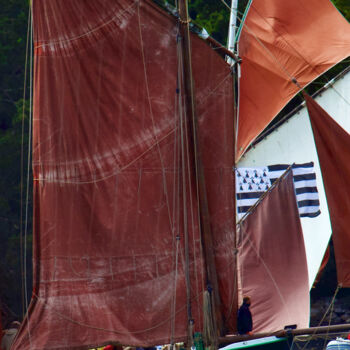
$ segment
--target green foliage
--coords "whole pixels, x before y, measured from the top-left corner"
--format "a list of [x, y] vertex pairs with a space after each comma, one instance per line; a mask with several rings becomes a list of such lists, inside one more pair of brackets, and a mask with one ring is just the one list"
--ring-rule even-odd
[[[204, 29], [214, 38], [223, 45], [226, 45], [227, 40], [230, 16], [230, 10], [231, 2], [228, 0], [188, 0], [189, 10], [189, 15], [194, 23], [199, 27]], [[239, 0], [238, 5], [238, 26], [243, 15], [245, 9], [249, 0]], [[175, 5], [175, 0], [163, 0], [163, 4], [169, 4], [174, 7]], [[153, 0], [157, 2], [161, 0]]]
[[[23, 253], [20, 246], [21, 238], [21, 170], [23, 95], [26, 48], [29, 4], [27, 0], [0, 0], [1, 11], [0, 22], [0, 73], [1, 77], [0, 84], [0, 166], [1, 170], [0, 183], [0, 271], [1, 278], [0, 289], [0, 301], [6, 304], [19, 316], [22, 312], [22, 306], [21, 257]], [[31, 274], [31, 225], [32, 220], [30, 214], [28, 225], [28, 237], [27, 254], [28, 278]], [[27, 101], [25, 110], [23, 154], [26, 160], [28, 138], [28, 108], [29, 104]], [[31, 213], [31, 198], [29, 198], [29, 213]], [[26, 188], [22, 187], [25, 195]], [[24, 174], [27, 170], [23, 168]], [[29, 189], [31, 195], [31, 185]]]
[[23, 89], [25, 61], [25, 53], [27, 26], [28, 8], [28, 2], [24, 0], [1, 0], [0, 33], [0, 74], [1, 78], [0, 83], [0, 129], [6, 129], [11, 127], [12, 116], [16, 113], [16, 103], [23, 95]]
[[349, 22], [350, 20], [350, 4], [349, 0], [332, 0], [333, 3], [337, 8], [343, 15]]
[[214, 0], [189, 0], [189, 12], [190, 16], [195, 22], [198, 26], [205, 28], [210, 35], [220, 42], [225, 42], [227, 35], [229, 20], [229, 16], [230, 14], [228, 10], [220, 1]]
[[[22, 170], [23, 174], [23, 198], [25, 198], [26, 192], [27, 154], [28, 156], [28, 117], [29, 101], [25, 105], [25, 111], [23, 123], [23, 154], [22, 151], [22, 131], [23, 101], [19, 100], [15, 105], [15, 112], [7, 129], [1, 131], [0, 136], [1, 171], [0, 184], [0, 236], [2, 244], [0, 246], [0, 273], [2, 277], [2, 281], [0, 289], [0, 299], [8, 305], [15, 313], [19, 314], [22, 312], [20, 303], [22, 291], [21, 275], [21, 257], [24, 255], [20, 245], [21, 239], [21, 206], [25, 211], [25, 200], [21, 205], [21, 158], [23, 157], [25, 166]], [[29, 214], [27, 226], [28, 232], [27, 251], [28, 283], [30, 286], [31, 276], [31, 253], [32, 201], [31, 194], [32, 188], [30, 179], [28, 210]]]

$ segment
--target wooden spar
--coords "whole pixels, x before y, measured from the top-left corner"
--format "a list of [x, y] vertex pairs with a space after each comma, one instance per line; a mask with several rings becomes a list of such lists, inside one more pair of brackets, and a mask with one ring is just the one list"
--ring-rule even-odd
[[185, 81], [185, 92], [186, 110], [190, 120], [190, 124], [192, 143], [194, 154], [194, 160], [195, 176], [198, 187], [198, 196], [201, 234], [204, 254], [204, 258], [206, 271], [207, 283], [211, 290], [212, 295], [213, 307], [212, 314], [215, 315], [213, 322], [216, 335], [223, 334], [223, 321], [221, 311], [221, 303], [219, 293], [217, 275], [215, 266], [212, 236], [207, 199], [206, 188], [203, 166], [201, 159], [201, 153], [198, 140], [198, 124], [196, 116], [194, 93], [194, 86], [192, 76], [191, 45], [189, 25], [188, 6], [186, 0], [179, 0], [180, 25], [182, 38]]
[[[238, 250], [237, 243], [238, 245], [237, 232], [237, 222], [236, 217], [237, 210], [236, 205], [236, 133], [238, 126], [238, 110], [236, 100], [238, 97], [238, 83], [236, 83], [236, 79], [240, 76], [237, 74], [239, 67], [240, 60], [235, 64], [231, 66], [232, 72], [235, 76], [232, 80], [233, 98], [233, 144], [232, 146], [234, 151], [233, 154], [232, 165], [233, 163], [233, 208], [233, 222], [234, 244], [234, 264], [235, 273], [234, 277], [235, 281], [234, 283], [235, 287], [233, 293], [233, 301], [234, 299], [233, 307], [234, 313], [237, 317], [238, 303]], [[235, 324], [236, 328], [237, 330], [237, 324]]]
[[223, 54], [228, 56], [236, 62], [238, 63], [241, 62], [241, 58], [234, 53], [230, 51], [226, 48], [223, 46], [213, 38], [209, 36], [205, 39], [205, 40], [211, 44], [215, 49], [217, 51]]
[[282, 330], [274, 332], [267, 333], [263, 333], [255, 334], [251, 336], [239, 336], [235, 335], [223, 337], [219, 337], [219, 344], [223, 345], [233, 343], [261, 338], [268, 337], [268, 336], [285, 337], [305, 335], [315, 335], [333, 333], [346, 332], [350, 331], [350, 324], [343, 324], [339, 325], [335, 325], [314, 327], [300, 329]]

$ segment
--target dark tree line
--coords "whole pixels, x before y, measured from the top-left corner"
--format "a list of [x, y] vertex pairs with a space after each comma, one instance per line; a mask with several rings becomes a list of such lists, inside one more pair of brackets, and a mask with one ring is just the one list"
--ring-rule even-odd
[[[6, 304], [2, 308], [8, 318], [20, 317], [22, 313], [22, 297], [23, 291], [22, 282], [21, 259], [24, 255], [20, 242], [21, 233], [24, 229], [21, 218], [21, 172], [25, 175], [27, 171], [26, 166], [21, 170], [21, 158], [27, 159], [28, 129], [28, 111], [25, 107], [23, 135], [22, 137], [22, 126], [25, 66], [29, 2], [25, 0], [0, 0], [1, 11], [0, 20], [0, 147], [0, 167], [1, 171], [0, 180], [0, 272], [1, 279], [0, 284], [0, 304]], [[32, 218], [29, 214], [28, 226], [27, 257], [27, 265], [31, 267], [31, 226]], [[28, 272], [29, 286], [31, 277], [31, 268]], [[29, 211], [31, 211], [31, 196], [29, 196]], [[22, 191], [28, 191], [23, 186]], [[26, 90], [28, 96], [28, 86]]]

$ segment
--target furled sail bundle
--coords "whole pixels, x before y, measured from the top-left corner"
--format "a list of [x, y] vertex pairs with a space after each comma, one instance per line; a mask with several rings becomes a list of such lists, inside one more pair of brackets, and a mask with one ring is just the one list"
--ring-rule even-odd
[[277, 185], [262, 200], [248, 216], [245, 220], [241, 221], [239, 225], [239, 252], [238, 256], [240, 275], [241, 294], [250, 296], [252, 300], [251, 310], [254, 324], [253, 328], [255, 333], [277, 331], [288, 325], [295, 325], [299, 328], [309, 327], [309, 296], [307, 263], [304, 242], [293, 183], [293, 173], [289, 171], [279, 181]]
[[321, 108], [310, 96], [305, 93], [304, 96], [306, 101], [316, 145], [319, 160], [328, 204], [332, 229], [332, 237], [334, 246], [338, 283], [344, 287], [350, 287], [350, 252], [348, 248], [350, 244], [350, 236], [349, 232], [350, 218], [350, 191], [349, 187], [350, 169], [350, 158], [349, 154], [350, 144], [350, 135]]
[[[190, 129], [183, 104], [181, 52], [177, 19], [165, 13], [150, 1], [119, 0], [75, 1], [35, 0], [33, 6], [35, 58], [34, 77], [33, 167], [34, 185], [34, 287], [30, 307], [13, 349], [71, 349], [106, 344], [110, 342], [138, 346], [147, 346], [187, 340], [189, 318], [194, 319], [194, 330], [202, 330], [203, 318], [202, 304], [203, 294], [207, 287], [199, 228], [198, 205], [193, 166], [193, 152], [188, 139]], [[232, 73], [224, 60], [202, 40], [192, 35], [192, 57], [199, 130], [198, 134], [207, 186], [208, 205], [213, 235], [213, 245], [224, 325], [227, 330], [234, 330], [236, 303], [234, 292], [235, 287], [233, 201], [233, 110]]]
[[350, 25], [341, 15], [329, 0], [285, 0], [281, 1], [269, 0], [254, 0], [251, 5], [241, 33], [239, 44], [239, 54], [242, 58], [239, 100], [239, 113], [237, 151], [236, 159], [240, 158], [250, 144], [295, 94], [312, 81], [334, 65], [350, 55]]

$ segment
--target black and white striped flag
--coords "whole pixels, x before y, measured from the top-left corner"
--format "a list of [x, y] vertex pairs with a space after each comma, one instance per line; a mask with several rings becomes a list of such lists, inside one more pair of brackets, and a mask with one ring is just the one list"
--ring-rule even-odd
[[[236, 186], [237, 208], [238, 220], [249, 210], [252, 205], [254, 205], [263, 194], [271, 185], [276, 180], [282, 175], [289, 166], [286, 164], [279, 164], [265, 167], [249, 168], [236, 168]], [[320, 214], [319, 199], [313, 162], [302, 164], [293, 164], [292, 168], [294, 185], [300, 217], [315, 217]]]

